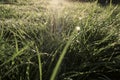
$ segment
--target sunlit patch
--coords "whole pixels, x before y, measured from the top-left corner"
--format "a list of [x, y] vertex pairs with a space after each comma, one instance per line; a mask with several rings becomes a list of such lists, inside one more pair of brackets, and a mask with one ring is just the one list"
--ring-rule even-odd
[[63, 1], [64, 0], [51, 0], [49, 6], [49, 8], [56, 9], [64, 7], [62, 6], [63, 2]]
[[50, 0], [50, 5], [57, 5], [61, 2], [58, 0], [52, 0], [51, 2]]
[[[62, 32], [62, 26], [58, 24], [60, 24], [62, 23], [58, 21], [60, 17], [61, 19], [62, 15], [66, 12], [64, 11], [71, 6], [70, 3], [65, 0], [49, 0], [49, 4], [47, 5], [47, 9], [50, 15], [51, 23], [51, 28], [50, 28], [52, 33], [55, 33], [56, 30], [59, 34], [60, 33]], [[70, 5], [70, 6], [69, 7], [69, 5]], [[67, 14], [68, 14], [68, 13], [67, 12]]]
[[64, 10], [62, 9], [69, 5], [67, 3], [65, 0], [50, 0], [48, 8], [54, 10], [60, 10], [58, 11]]

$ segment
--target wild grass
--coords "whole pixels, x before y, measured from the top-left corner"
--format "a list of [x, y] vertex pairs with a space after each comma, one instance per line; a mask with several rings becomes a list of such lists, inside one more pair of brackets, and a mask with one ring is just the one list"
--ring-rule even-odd
[[[52, 5], [48, 1], [38, 0], [34, 0], [28, 1], [30, 0], [22, 1], [23, 0], [15, 2], [14, 4], [5, 4], [1, 3], [0, 6], [0, 80], [118, 80], [120, 75], [120, 45], [120, 6], [116, 5], [105, 6], [103, 7], [95, 3], [89, 3], [67, 2], [62, 2], [56, 7]], [[76, 31], [76, 27], [80, 29]]]

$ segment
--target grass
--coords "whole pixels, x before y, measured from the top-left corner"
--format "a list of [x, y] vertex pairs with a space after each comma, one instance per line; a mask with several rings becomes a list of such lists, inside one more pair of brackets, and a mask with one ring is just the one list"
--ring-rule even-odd
[[[118, 80], [120, 75], [120, 54], [119, 56], [120, 50], [120, 11], [120, 5], [115, 5], [101, 6], [95, 3], [88, 3], [90, 2], [85, 3], [71, 2], [61, 1], [57, 2], [49, 0], [50, 1], [36, 0], [20, 0], [13, 3], [4, 4], [0, 2], [0, 80], [58, 80]], [[76, 27], [80, 29], [76, 31]]]

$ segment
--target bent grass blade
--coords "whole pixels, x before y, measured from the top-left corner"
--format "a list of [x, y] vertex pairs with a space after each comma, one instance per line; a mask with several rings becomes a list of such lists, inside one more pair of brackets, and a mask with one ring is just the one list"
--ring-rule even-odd
[[69, 39], [62, 52], [59, 59], [58, 58], [58, 62], [57, 62], [52, 74], [50, 78], [50, 80], [55, 80], [55, 78], [59, 69], [65, 55], [67, 51], [67, 50], [72, 42], [72, 40], [73, 40], [75, 36], [77, 31], [76, 32], [76, 28], [72, 33]]

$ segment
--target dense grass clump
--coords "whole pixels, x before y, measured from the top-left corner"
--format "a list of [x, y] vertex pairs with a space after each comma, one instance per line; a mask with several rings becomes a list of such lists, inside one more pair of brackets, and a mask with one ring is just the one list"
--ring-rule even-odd
[[0, 2], [5, 3], [9, 3], [7, 4], [17, 2], [17, 0], [0, 0]]
[[36, 0], [31, 1], [21, 1], [16, 4], [0, 4], [0, 80], [118, 80], [120, 75], [120, 22], [120, 9], [119, 4], [115, 6], [111, 5], [104, 7], [99, 6], [95, 3], [82, 3], [62, 2], [59, 4], [56, 3], [59, 7], [54, 7], [55, 3], [52, 3], [50, 1]]

